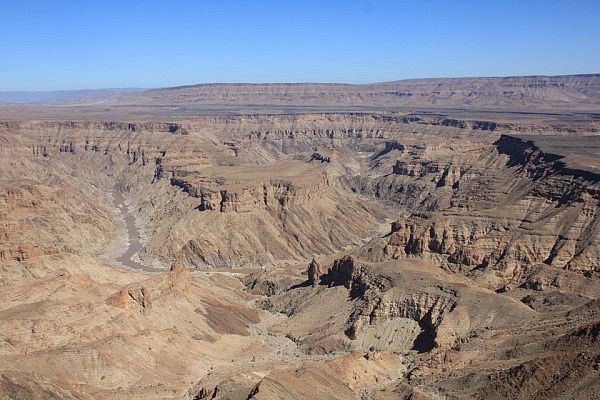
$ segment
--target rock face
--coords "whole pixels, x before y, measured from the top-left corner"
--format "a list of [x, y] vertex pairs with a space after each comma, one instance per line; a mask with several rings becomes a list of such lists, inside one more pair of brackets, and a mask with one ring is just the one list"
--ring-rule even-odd
[[181, 188], [192, 196], [200, 199], [198, 211], [241, 212], [250, 212], [257, 207], [275, 208], [292, 206], [305, 201], [316, 195], [328, 186], [327, 180], [324, 175], [321, 180], [307, 187], [303, 187], [290, 180], [271, 180], [253, 187], [251, 185], [236, 188], [228, 186], [225, 178], [220, 177], [204, 186], [196, 187], [192, 184], [183, 180], [172, 178], [171, 183]]
[[357, 287], [363, 282], [362, 277], [363, 269], [355, 261], [353, 257], [349, 256], [346, 256], [335, 261], [330, 269], [328, 270], [327, 275], [322, 278], [324, 283], [330, 286], [342, 285], [349, 289], [354, 285]]
[[175, 294], [181, 294], [187, 290], [190, 284], [190, 274], [188, 269], [181, 260], [176, 260], [172, 265], [166, 275], [160, 279], [147, 284], [137, 282], [126, 286], [107, 299], [107, 304], [123, 308], [136, 309], [143, 313], [151, 312], [153, 300], [157, 300], [161, 298]]
[[145, 312], [151, 310], [151, 297], [150, 292], [146, 287], [136, 284], [129, 287], [122, 288], [119, 292], [107, 299], [107, 304], [113, 305], [118, 307], [127, 308], [139, 308], [141, 312]]
[[[420, 351], [429, 351], [435, 343], [450, 346], [454, 343], [436, 342], [437, 329], [443, 321], [446, 315], [452, 312], [457, 304], [456, 292], [451, 290], [446, 292], [414, 292], [402, 290], [395, 286], [394, 279], [388, 276], [377, 273], [377, 269], [357, 260], [353, 257], [347, 256], [335, 261], [322, 280], [331, 286], [342, 285], [350, 290], [350, 296], [358, 300], [348, 319], [345, 333], [348, 337], [361, 343], [363, 348], [367, 342], [372, 347], [389, 348], [390, 342], [386, 347], [381, 340], [381, 336], [386, 336], [398, 345], [416, 349]], [[388, 330], [394, 326], [394, 332], [390, 337]]]
[[307, 273], [308, 277], [308, 282], [313, 286], [314, 286], [318, 285], [323, 275], [323, 272], [320, 264], [313, 258], [308, 267]]
[[413, 213], [409, 217], [393, 222], [384, 252], [387, 256], [394, 258], [430, 253], [446, 255], [448, 262], [464, 266], [474, 276], [484, 271], [483, 278], [497, 289], [509, 283], [522, 284], [530, 265], [543, 264], [585, 273], [598, 271], [599, 224], [600, 175], [593, 171], [581, 169], [576, 164], [570, 165], [564, 161], [562, 156], [543, 151], [533, 141], [503, 135], [491, 149], [475, 148], [474, 154], [463, 158], [457, 166], [452, 160], [442, 168], [422, 159], [396, 160], [392, 173], [403, 178], [377, 178], [367, 184], [359, 182], [360, 189], [368, 193], [374, 183], [392, 182], [388, 193], [376, 192], [378, 196], [407, 206]]
[[62, 188], [48, 186], [36, 181], [36, 174], [44, 174], [44, 163], [32, 163], [30, 170], [15, 169], [11, 164], [10, 159], [3, 159], [0, 164], [4, 172], [0, 176], [1, 189], [0, 194], [0, 262], [4, 265], [20, 264], [22, 270], [27, 263], [40, 257], [80, 252], [87, 253], [97, 251], [110, 241], [115, 227], [110, 218], [110, 209], [92, 199], [105, 196], [96, 188], [88, 192], [77, 186], [75, 182], [67, 180]]

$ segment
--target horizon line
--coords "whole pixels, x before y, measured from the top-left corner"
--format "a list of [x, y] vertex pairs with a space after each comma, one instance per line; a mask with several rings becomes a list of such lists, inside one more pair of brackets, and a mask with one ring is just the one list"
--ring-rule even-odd
[[74, 89], [25, 90], [0, 90], [2, 94], [50, 93], [69, 92], [96, 91], [143, 91], [156, 90], [175, 89], [202, 86], [221, 85], [225, 86], [244, 85], [328, 85], [351, 86], [363, 86], [378, 85], [414, 81], [437, 80], [449, 79], [447, 80], [474, 79], [496, 79], [519, 78], [549, 78], [572, 77], [587, 77], [600, 76], [600, 72], [592, 72], [590, 73], [549, 74], [545, 74], [483, 76], [443, 76], [431, 77], [405, 78], [394, 80], [364, 83], [359, 83], [315, 81], [282, 81], [278, 82], [256, 81], [240, 81], [220, 82], [216, 81], [166, 86], [140, 87], [139, 86], [123, 87], [102, 87], [92, 88], [86, 87]]

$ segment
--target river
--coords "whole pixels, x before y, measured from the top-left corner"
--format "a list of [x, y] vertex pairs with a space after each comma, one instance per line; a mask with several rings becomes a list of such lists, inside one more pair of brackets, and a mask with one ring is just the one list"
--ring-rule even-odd
[[114, 192], [114, 204], [123, 220], [126, 228], [128, 245], [126, 251], [116, 258], [117, 262], [127, 267], [152, 272], [159, 272], [165, 270], [146, 266], [137, 261], [133, 258], [139, 250], [141, 250], [143, 246], [140, 240], [140, 236], [136, 225], [134, 216], [130, 213], [129, 208], [125, 201], [123, 194], [119, 192]]

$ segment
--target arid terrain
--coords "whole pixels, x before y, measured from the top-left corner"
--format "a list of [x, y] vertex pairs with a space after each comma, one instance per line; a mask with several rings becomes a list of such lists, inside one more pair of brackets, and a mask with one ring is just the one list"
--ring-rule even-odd
[[428, 79], [365, 85], [301, 84], [217, 84], [146, 90], [45, 94], [38, 97], [5, 94], [0, 105], [0, 398], [5, 399], [531, 399], [600, 399], [600, 74], [551, 77]]

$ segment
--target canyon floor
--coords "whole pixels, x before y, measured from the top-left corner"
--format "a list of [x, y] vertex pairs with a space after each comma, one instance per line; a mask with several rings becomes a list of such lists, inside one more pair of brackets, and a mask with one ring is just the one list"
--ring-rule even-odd
[[84, 104], [0, 105], [0, 399], [600, 399], [600, 105], [597, 98], [598, 75], [569, 77], [403, 82], [353, 88], [333, 85], [197, 86], [125, 94]]

